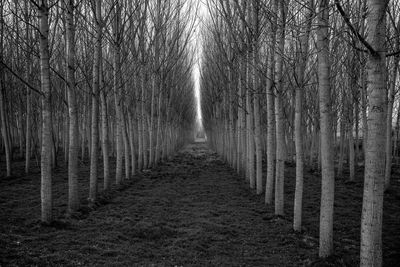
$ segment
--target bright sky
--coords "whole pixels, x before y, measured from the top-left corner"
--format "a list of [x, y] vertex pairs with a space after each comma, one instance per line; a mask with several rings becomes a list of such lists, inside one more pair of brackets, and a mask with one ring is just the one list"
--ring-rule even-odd
[[195, 0], [196, 4], [200, 5], [197, 14], [197, 22], [194, 31], [193, 41], [192, 45], [194, 46], [195, 54], [195, 64], [192, 73], [194, 81], [195, 89], [194, 87], [196, 100], [197, 117], [197, 121], [199, 129], [203, 129], [202, 116], [201, 105], [200, 100], [201, 102], [200, 83], [200, 74], [202, 54], [202, 48], [201, 29], [203, 22], [204, 17], [205, 17], [207, 12], [207, 8], [203, 2], [203, 0]]

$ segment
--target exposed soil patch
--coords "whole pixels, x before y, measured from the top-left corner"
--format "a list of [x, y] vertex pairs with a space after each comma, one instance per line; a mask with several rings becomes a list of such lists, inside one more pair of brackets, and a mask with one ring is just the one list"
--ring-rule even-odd
[[[203, 144], [192, 144], [178, 154], [174, 159], [140, 175], [108, 193], [103, 193], [97, 206], [93, 209], [85, 208], [73, 218], [65, 219], [67, 184], [67, 172], [62, 168], [55, 173], [54, 190], [56, 216], [58, 220], [50, 226], [43, 226], [38, 222], [40, 211], [40, 177], [38, 172], [28, 176], [21, 176], [0, 180], [0, 266], [10, 265], [19, 266], [34, 265], [43, 266], [70, 265], [177, 266], [297, 266], [301, 265], [324, 266], [353, 266], [358, 264], [362, 187], [362, 174], [358, 173], [357, 182], [349, 184], [342, 178], [337, 179], [335, 197], [335, 233], [336, 255], [329, 260], [317, 261], [320, 187], [320, 175], [308, 173], [305, 178], [304, 207], [304, 231], [300, 234], [291, 231], [294, 188], [294, 167], [287, 166], [285, 180], [285, 211], [287, 216], [280, 218], [273, 217], [273, 207], [265, 207], [262, 196], [257, 196], [247, 188], [247, 182], [226, 165]], [[385, 198], [383, 239], [384, 245], [384, 261], [386, 266], [394, 266], [400, 257], [400, 192], [399, 173], [394, 173], [393, 187]], [[81, 196], [87, 196], [89, 171], [87, 166], [81, 166]]]

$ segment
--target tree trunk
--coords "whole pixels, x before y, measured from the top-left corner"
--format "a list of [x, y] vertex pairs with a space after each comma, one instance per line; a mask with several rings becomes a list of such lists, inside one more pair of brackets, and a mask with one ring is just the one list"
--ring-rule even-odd
[[86, 126], [87, 121], [86, 114], [87, 107], [86, 100], [87, 94], [85, 94], [83, 101], [84, 102], [82, 116], [81, 134], [81, 159], [83, 162], [85, 155], [85, 144]]
[[[237, 160], [236, 157], [236, 149], [234, 137], [235, 136], [234, 131], [235, 126], [234, 125], [234, 121], [233, 100], [233, 87], [232, 82], [233, 78], [232, 75], [232, 71], [230, 67], [228, 67], [228, 84], [229, 96], [228, 94], [229, 102], [229, 131], [229, 138], [230, 148], [231, 168], [236, 169]], [[199, 126], [200, 130], [203, 130], [202, 127]], [[200, 119], [199, 118], [199, 123], [201, 123]]]
[[[143, 138], [142, 117], [142, 111], [141, 107], [143, 100], [141, 97], [142, 85], [142, 79], [144, 79], [143, 74], [142, 76], [142, 72], [140, 69], [139, 78], [140, 80], [136, 90], [137, 90], [137, 97], [140, 101], [138, 102], [136, 107], [137, 115], [138, 138], [138, 171], [140, 172], [143, 168]], [[143, 68], [143, 65], [140, 67]]]
[[104, 88], [103, 64], [100, 60], [100, 94], [101, 116], [101, 130], [102, 136], [101, 143], [103, 158], [103, 189], [106, 190], [110, 188], [111, 184], [110, 176], [109, 151], [109, 129], [107, 103], [107, 97]]
[[94, 56], [93, 69], [93, 81], [92, 104], [92, 109], [91, 132], [91, 146], [90, 181], [89, 196], [89, 200], [93, 202], [96, 200], [98, 188], [98, 154], [99, 132], [98, 128], [99, 124], [98, 122], [99, 116], [99, 107], [100, 75], [100, 66], [102, 58], [102, 49], [101, 45], [102, 41], [101, 16], [101, 1], [96, 1], [95, 4], [95, 15], [94, 13], [96, 29], [95, 40]]
[[153, 73], [152, 78], [151, 98], [150, 107], [150, 119], [148, 135], [149, 133], [149, 154], [148, 167], [152, 167], [153, 166], [154, 158], [154, 146], [153, 142], [154, 136], [153, 132], [154, 126], [153, 127], [154, 123], [155, 103], [155, 99], [156, 81], [156, 75], [157, 74]]
[[[395, 89], [396, 85], [397, 73], [399, 62], [400, 57], [397, 54], [394, 59], [393, 65], [392, 76], [392, 80], [389, 87], [386, 120], [386, 140], [385, 151], [386, 157], [385, 155], [386, 160], [385, 167], [385, 190], [389, 189], [390, 184], [392, 165], [392, 121], [393, 106], [395, 95]], [[399, 45], [396, 45], [395, 51], [399, 51]]]
[[101, 103], [101, 119], [102, 137], [102, 141], [101, 146], [102, 144], [103, 160], [103, 174], [104, 178], [103, 179], [103, 184], [104, 190], [106, 190], [110, 188], [111, 183], [110, 179], [109, 158], [109, 154], [108, 139], [109, 141], [108, 132], [108, 126], [107, 105], [106, 96], [104, 91], [103, 89], [100, 93]]
[[75, 211], [79, 208], [78, 181], [78, 160], [79, 150], [78, 113], [76, 100], [75, 77], [75, 36], [74, 13], [74, 0], [67, 0], [66, 5], [67, 12], [66, 13], [66, 31], [67, 53], [67, 76], [68, 98], [69, 122], [69, 132], [68, 165], [68, 213], [71, 213]]
[[257, 43], [254, 44], [253, 59], [253, 87], [255, 91], [254, 96], [254, 131], [255, 135], [256, 169], [256, 193], [260, 195], [263, 191], [262, 168], [262, 155], [261, 134], [261, 126], [260, 103], [260, 93], [258, 90], [258, 62], [257, 57], [258, 59], [258, 52], [257, 54], [258, 48]]
[[[2, 134], [5, 153], [6, 159], [6, 176], [9, 177], [11, 176], [11, 146], [10, 141], [8, 137], [8, 126], [6, 120], [6, 113], [5, 90], [5, 78], [3, 64], [0, 67], [0, 106], [1, 128], [1, 134]], [[4, 31], [4, 23], [0, 23], [0, 58], [1, 62], [5, 62], [3, 61]], [[4, 3], [1, 1], [0, 12], [0, 16], [4, 17], [3, 16]]]
[[[31, 125], [32, 114], [31, 107], [31, 91], [29, 87], [26, 87], [26, 120], [25, 153], [25, 173], [28, 174], [30, 169], [31, 147], [31, 130], [32, 132]], [[28, 1], [25, 1], [24, 10], [25, 14], [26, 28], [25, 38], [27, 43], [25, 48], [26, 50], [26, 60], [27, 64], [26, 68], [25, 79], [29, 81], [32, 70], [31, 58], [29, 50], [29, 45], [27, 41], [30, 40], [31, 31], [28, 23], [30, 22], [29, 15], [29, 5]], [[2, 49], [2, 46], [0, 46], [0, 49]]]
[[329, 0], [321, 0], [319, 7], [319, 14], [318, 18], [319, 24], [317, 35], [318, 59], [319, 101], [321, 137], [320, 139], [321, 147], [320, 151], [321, 157], [322, 180], [321, 197], [319, 251], [319, 257], [329, 257], [333, 252], [333, 215], [334, 193], [334, 168], [332, 142], [331, 98], [330, 77], [329, 39]]
[[375, 0], [368, 0], [368, 13], [367, 17], [368, 33], [367, 40], [376, 53], [369, 53], [367, 67], [367, 81], [369, 102], [368, 119], [368, 135], [366, 151], [364, 187], [361, 226], [361, 239], [360, 262], [360, 266], [382, 266], [382, 223], [383, 203], [385, 160], [385, 131], [386, 127], [385, 114], [387, 96], [386, 87], [386, 65], [385, 61], [386, 47], [386, 39], [381, 37], [386, 35], [386, 8], [389, 1]]
[[[349, 169], [350, 175], [349, 179], [350, 181], [354, 181], [355, 177], [355, 159], [354, 140], [353, 130], [354, 124], [354, 120], [353, 107], [354, 105], [353, 96], [351, 93], [350, 98], [350, 103], [348, 107], [349, 117], [348, 131], [349, 141]], [[353, 84], [350, 85], [353, 86]]]
[[[275, 54], [276, 32], [276, 27], [277, 19], [276, 15], [273, 15], [271, 23], [271, 30], [269, 38], [271, 46], [268, 60], [267, 79], [266, 89], [267, 101], [267, 156], [267, 173], [265, 195], [265, 203], [269, 205], [272, 203], [274, 178], [276, 145], [275, 144], [275, 132], [274, 95], [273, 84], [275, 64]], [[272, 14], [276, 14], [277, 14], [278, 8], [277, 7], [279, 2], [278, 0], [274, 0], [272, 4]]]
[[367, 113], [368, 104], [367, 101], [367, 86], [365, 81], [365, 79], [366, 81], [364, 68], [360, 69], [361, 75], [360, 80], [361, 86], [361, 95], [362, 115], [362, 122], [363, 126], [362, 130], [363, 140], [362, 145], [363, 157], [365, 163], [365, 154], [367, 143], [368, 136]]
[[[360, 155], [359, 136], [359, 106], [358, 97], [357, 97], [355, 102], [354, 103], [355, 107], [354, 105], [355, 126], [355, 164], [357, 167], [357, 165], [359, 161]], [[357, 92], [356, 92], [357, 94], [359, 93]]]
[[146, 139], [147, 134], [146, 130], [147, 126], [147, 121], [145, 109], [145, 89], [146, 91], [145, 84], [146, 86], [145, 77], [145, 71], [143, 68], [142, 73], [143, 77], [142, 78], [141, 92], [142, 96], [141, 110], [142, 130], [142, 143], [143, 163], [143, 169], [147, 169], [148, 167], [148, 159], [147, 154], [148, 156], [147, 149], [147, 137]]
[[244, 115], [243, 104], [243, 96], [242, 98], [243, 91], [241, 77], [241, 63], [239, 59], [238, 67], [239, 71], [238, 78], [238, 106], [237, 113], [238, 111], [237, 130], [237, 155], [238, 153], [237, 162], [237, 172], [239, 175], [243, 167], [242, 162], [244, 146], [243, 147], [242, 137], [244, 129], [243, 128], [243, 119]]
[[285, 43], [285, 28], [287, 7], [288, 3], [282, 0], [279, 4], [279, 24], [281, 28], [278, 31], [277, 49], [275, 57], [276, 57], [275, 82], [276, 86], [275, 109], [276, 133], [276, 165], [275, 188], [275, 215], [284, 215], [284, 175], [285, 153], [285, 142], [284, 121], [283, 106], [282, 102], [283, 90], [283, 59]]
[[134, 120], [132, 117], [131, 113], [128, 113], [128, 118], [129, 136], [129, 140], [131, 155], [131, 161], [132, 171], [132, 175], [136, 175], [136, 156], [135, 143], [134, 124]]
[[38, 7], [39, 19], [40, 43], [40, 62], [41, 84], [41, 90], [43, 95], [42, 100], [42, 134], [41, 157], [41, 221], [44, 223], [49, 223], [53, 220], [52, 213], [52, 156], [52, 121], [51, 98], [50, 68], [49, 59], [49, 47], [48, 43], [49, 27], [48, 21], [49, 9], [47, 0], [42, 0]]
[[124, 152], [125, 173], [125, 179], [130, 179], [130, 161], [129, 150], [130, 152], [129, 146], [129, 142], [127, 133], [127, 129], [125, 117], [125, 113], [122, 109], [121, 112], [121, 128], [123, 140]]
[[160, 87], [160, 91], [158, 96], [158, 100], [157, 123], [156, 140], [155, 159], [155, 163], [158, 164], [160, 159], [161, 147], [162, 131], [162, 127], [161, 123], [162, 119], [162, 113], [161, 115], [162, 109], [161, 110], [162, 105], [162, 101], [163, 93], [162, 95], [162, 90]]
[[399, 138], [400, 120], [400, 108], [398, 108], [397, 113], [394, 137], [395, 138], [394, 141], [393, 153], [396, 160], [396, 164], [398, 164], [398, 142]]
[[113, 89], [114, 93], [115, 119], [116, 124], [115, 127], [116, 151], [116, 184], [119, 185], [122, 181], [123, 152], [123, 145], [121, 109], [120, 88], [121, 84], [120, 77], [121, 68], [120, 49], [120, 30], [121, 20], [120, 15], [121, 10], [119, 2], [116, 2], [115, 6], [113, 26], [113, 51]]
[[247, 168], [248, 177], [250, 185], [250, 188], [255, 189], [254, 156], [254, 136], [253, 125], [254, 119], [253, 106], [252, 108], [253, 102], [253, 94], [251, 91], [250, 83], [251, 81], [251, 68], [250, 64], [251, 56], [251, 51], [247, 52], [246, 73], [246, 82], [247, 86], [246, 95], [246, 117], [247, 149], [247, 163], [246, 170]]
[[261, 145], [260, 104], [260, 97], [258, 89], [258, 22], [258, 9], [259, 9], [257, 1], [253, 1], [249, 6], [249, 15], [252, 25], [253, 31], [251, 47], [250, 58], [250, 71], [253, 95], [252, 120], [253, 125], [252, 130], [252, 137], [253, 151], [252, 155], [253, 161], [252, 165], [250, 166], [254, 176], [254, 159], [255, 161], [255, 176], [253, 178], [256, 189], [256, 193], [260, 195], [263, 191], [262, 182], [262, 154]]
[[339, 158], [337, 174], [340, 176], [343, 174], [344, 156], [345, 136], [345, 124], [344, 111], [344, 107], [343, 109], [342, 116], [340, 119], [340, 134], [339, 153]]
[[303, 115], [303, 92], [305, 88], [305, 84], [304, 79], [307, 62], [309, 46], [309, 35], [310, 35], [314, 6], [314, 0], [308, 0], [308, 11], [306, 17], [307, 24], [306, 25], [305, 32], [300, 38], [300, 61], [297, 68], [297, 75], [296, 73], [298, 84], [295, 93], [295, 114], [294, 127], [296, 159], [296, 182], [294, 206], [294, 218], [293, 227], [295, 231], [301, 231], [302, 221], [303, 180], [304, 155], [303, 146]]

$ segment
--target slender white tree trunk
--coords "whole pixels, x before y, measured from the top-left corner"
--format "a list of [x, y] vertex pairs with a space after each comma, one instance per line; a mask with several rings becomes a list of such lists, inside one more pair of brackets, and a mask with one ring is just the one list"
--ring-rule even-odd
[[[0, 65], [0, 108], [1, 132], [3, 140], [4, 147], [6, 159], [6, 175], [7, 177], [11, 176], [11, 146], [10, 141], [8, 137], [8, 125], [6, 119], [6, 111], [5, 94], [4, 96], [5, 90], [5, 79], [4, 70], [2, 65]], [[0, 60], [3, 62], [4, 31], [4, 23], [0, 23]], [[4, 3], [1, 1], [0, 12], [0, 16], [3, 16], [4, 7]]]
[[107, 107], [107, 103], [106, 96], [104, 91], [103, 89], [100, 93], [101, 103], [101, 121], [102, 137], [101, 146], [102, 144], [103, 164], [103, 184], [104, 190], [106, 190], [110, 188], [111, 183], [110, 179], [109, 154], [109, 148], [108, 141], [109, 143], [108, 130], [108, 124]]
[[296, 182], [294, 206], [294, 216], [293, 227], [295, 231], [301, 231], [302, 223], [303, 185], [304, 181], [303, 180], [304, 155], [303, 146], [303, 93], [305, 88], [304, 79], [307, 62], [309, 46], [309, 37], [311, 29], [314, 6], [314, 0], [308, 0], [308, 12], [305, 17], [307, 22], [306, 23], [305, 33], [300, 38], [300, 62], [298, 63], [296, 76], [298, 84], [295, 93], [295, 114], [294, 127], [296, 158]]
[[141, 104], [141, 113], [142, 127], [141, 125], [142, 131], [142, 142], [143, 162], [143, 169], [147, 169], [148, 167], [148, 162], [147, 143], [147, 130], [146, 132], [147, 124], [147, 120], [145, 110], [145, 89], [146, 91], [145, 84], [146, 86], [145, 77], [145, 71], [143, 67], [142, 74], [141, 94], [142, 101]]
[[[0, 73], [3, 77], [1, 78], [0, 99], [0, 107], [1, 125], [1, 129], [3, 140], [5, 152], [6, 160], [6, 176], [9, 177], [11, 176], [11, 145], [9, 140], [7, 131], [8, 127], [8, 125], [6, 121], [5, 100], [4, 94], [5, 90], [4, 86], [4, 74]], [[3, 71], [4, 70], [0, 70], [2, 73]]]
[[251, 81], [251, 68], [250, 64], [251, 56], [250, 50], [247, 55], [246, 70], [246, 82], [247, 86], [246, 91], [246, 117], [247, 149], [247, 163], [246, 170], [247, 168], [248, 177], [250, 185], [250, 188], [255, 189], [255, 183], [254, 160], [254, 136], [253, 125], [254, 119], [253, 106], [253, 94], [251, 91], [252, 89], [250, 85]]
[[364, 186], [361, 226], [361, 239], [360, 266], [382, 266], [382, 224], [383, 204], [385, 161], [385, 131], [386, 127], [385, 112], [387, 99], [386, 82], [386, 65], [385, 61], [386, 47], [386, 41], [383, 37], [386, 33], [386, 10], [389, 0], [367, 0], [368, 13], [367, 20], [368, 30], [367, 41], [376, 52], [369, 54], [367, 65], [367, 80], [369, 104], [368, 119], [368, 135], [366, 151]]
[[329, 0], [320, 0], [318, 20], [319, 24], [317, 35], [318, 59], [319, 104], [320, 116], [321, 140], [320, 138], [321, 148], [320, 150], [321, 158], [322, 180], [320, 218], [319, 257], [329, 257], [333, 252], [333, 218], [334, 196], [334, 172], [333, 151], [332, 140], [333, 136], [332, 131], [331, 106], [330, 70], [329, 45]]
[[237, 161], [237, 172], [239, 175], [243, 166], [242, 164], [243, 152], [244, 149], [242, 141], [243, 123], [243, 119], [244, 113], [243, 108], [242, 87], [241, 76], [240, 71], [241, 67], [240, 66], [241, 64], [239, 60], [239, 65], [238, 70], [239, 68], [238, 87], [238, 106], [237, 113], [238, 111], [237, 130], [237, 156], [238, 154]]
[[279, 23], [280, 27], [277, 35], [279, 39], [278, 39], [276, 55], [275, 83], [276, 87], [275, 106], [276, 135], [276, 164], [275, 187], [275, 215], [284, 215], [284, 175], [285, 153], [285, 143], [284, 120], [282, 97], [283, 93], [283, 58], [285, 42], [285, 29], [287, 8], [288, 2], [282, 1], [278, 4], [279, 8]]
[[254, 70], [253, 77], [253, 86], [256, 90], [254, 96], [254, 123], [255, 129], [254, 131], [255, 135], [256, 169], [256, 193], [260, 195], [263, 191], [262, 165], [262, 155], [261, 132], [261, 126], [260, 103], [260, 93], [257, 88], [258, 88], [258, 72], [257, 68], [258, 64], [257, 56], [258, 58], [257, 50], [258, 52], [257, 44], [254, 44], [254, 48], [253, 63], [254, 67], [253, 72]]
[[135, 175], [136, 173], [136, 154], [135, 143], [134, 124], [134, 120], [131, 113], [128, 113], [128, 118], [129, 136], [129, 140], [131, 155], [131, 159], [132, 175]]
[[360, 79], [361, 87], [361, 95], [362, 115], [362, 122], [363, 126], [362, 130], [363, 136], [363, 149], [364, 163], [365, 161], [365, 155], [367, 144], [368, 134], [367, 111], [368, 107], [367, 96], [367, 89], [366, 80], [365, 76], [366, 76], [364, 68], [363, 67], [361, 71], [360, 69], [361, 75]]
[[[275, 94], [273, 88], [274, 71], [275, 67], [275, 62], [276, 30], [277, 16], [273, 15], [271, 22], [271, 30], [269, 38], [270, 42], [270, 49], [268, 61], [267, 78], [266, 88], [267, 102], [267, 158], [267, 173], [265, 195], [265, 204], [272, 204], [273, 194], [273, 189], [275, 169], [275, 157], [276, 153], [275, 134], [275, 109], [274, 100]], [[277, 14], [278, 9], [277, 7], [279, 2], [278, 0], [274, 0], [272, 3], [272, 14]]]
[[121, 76], [120, 71], [121, 73], [120, 44], [120, 37], [121, 13], [120, 6], [119, 2], [116, 2], [115, 7], [113, 26], [113, 51], [113, 86], [114, 96], [115, 116], [116, 114], [115, 122], [116, 120], [115, 127], [116, 151], [116, 183], [118, 186], [122, 181], [123, 152], [123, 143], [121, 111], [121, 106], [120, 90], [121, 82], [120, 80]]
[[148, 130], [149, 138], [149, 150], [148, 167], [152, 167], [154, 162], [154, 143], [153, 145], [154, 136], [153, 132], [154, 126], [154, 122], [155, 104], [155, 100], [156, 80], [157, 78], [155, 73], [153, 73], [152, 78], [151, 96], [150, 109], [150, 115], [149, 132]]
[[345, 151], [344, 153], [345, 139], [345, 123], [346, 125], [344, 114], [344, 107], [342, 108], [343, 112], [342, 116], [340, 120], [340, 139], [339, 150], [339, 154], [338, 171], [337, 169], [338, 175], [340, 175], [341, 176], [343, 172], [344, 159]]
[[[354, 140], [353, 130], [354, 124], [354, 116], [353, 112], [354, 112], [353, 106], [354, 106], [353, 94], [351, 92], [350, 97], [350, 104], [348, 108], [349, 118], [348, 130], [349, 140], [349, 169], [350, 175], [349, 179], [350, 181], [354, 181], [355, 177], [355, 159]], [[353, 86], [353, 84], [350, 85]]]
[[162, 101], [163, 93], [162, 95], [162, 90], [160, 87], [160, 91], [158, 96], [158, 100], [157, 123], [156, 140], [155, 157], [155, 161], [156, 165], [158, 163], [160, 159], [160, 155], [162, 146], [161, 142], [162, 134], [162, 127], [161, 123], [162, 119], [162, 113], [161, 115], [162, 109], [161, 110], [162, 105]]
[[66, 30], [67, 52], [67, 73], [68, 99], [69, 121], [69, 132], [68, 165], [68, 213], [76, 211], [79, 207], [78, 182], [78, 166], [79, 144], [78, 121], [78, 113], [76, 100], [75, 77], [75, 36], [74, 13], [74, 0], [67, 0], [66, 7], [67, 11], [66, 16]]
[[[385, 155], [386, 160], [385, 169], [385, 190], [389, 188], [390, 184], [391, 175], [392, 167], [392, 145], [393, 147], [392, 140], [392, 122], [393, 116], [392, 118], [394, 100], [395, 96], [395, 89], [396, 85], [397, 73], [399, 62], [400, 57], [397, 54], [394, 59], [392, 73], [392, 80], [389, 87], [387, 110], [386, 123], [386, 140], [385, 151], [386, 157]], [[399, 51], [399, 44], [400, 40], [397, 40], [397, 43], [395, 51]], [[396, 37], [399, 39], [400, 37]], [[400, 25], [400, 19], [399, 22]]]
[[125, 179], [130, 179], [130, 157], [129, 153], [130, 149], [129, 146], [129, 142], [127, 130], [127, 125], [125, 117], [125, 113], [122, 109], [121, 114], [121, 129], [123, 138], [124, 152], [125, 173]]
[[[142, 77], [142, 71], [140, 71], [139, 78], [140, 79], [139, 84], [137, 88], [137, 95], [139, 100], [140, 98], [140, 102], [138, 102], [136, 107], [137, 115], [138, 139], [138, 171], [141, 171], [143, 168], [143, 137], [142, 118], [142, 113], [141, 104], [144, 100], [138, 95], [140, 94], [141, 96], [142, 80], [145, 77]], [[143, 66], [140, 67], [143, 68]]]
[[49, 59], [49, 47], [48, 43], [49, 29], [48, 19], [49, 9], [47, 0], [42, 0], [38, 7], [40, 39], [40, 62], [41, 84], [41, 90], [43, 95], [42, 100], [42, 134], [41, 157], [41, 221], [45, 223], [49, 223], [53, 220], [52, 211], [52, 164], [52, 121], [51, 98], [50, 68]]
[[[31, 147], [31, 119], [32, 115], [31, 106], [31, 95], [30, 88], [26, 87], [26, 122], [25, 155], [25, 173], [28, 174], [30, 169]], [[29, 46], [28, 41], [25, 48], [26, 50], [26, 60], [27, 64], [26, 68], [25, 79], [29, 81], [32, 69], [31, 58], [29, 51]], [[29, 18], [29, 4], [27, 0], [24, 5], [25, 11], [25, 19], [27, 23], [26, 26], [26, 32], [25, 36], [26, 40], [30, 40], [31, 32], [29, 24], [28, 26]]]
[[91, 141], [90, 175], [89, 200], [93, 202], [96, 200], [98, 188], [98, 154], [99, 132], [98, 124], [99, 116], [99, 108], [100, 74], [100, 62], [102, 59], [102, 49], [101, 45], [102, 41], [101, 16], [101, 1], [95, 1], [95, 12], [94, 16], [95, 18], [96, 32], [94, 41], [95, 43], [94, 54], [93, 71], [92, 106], [91, 133]]

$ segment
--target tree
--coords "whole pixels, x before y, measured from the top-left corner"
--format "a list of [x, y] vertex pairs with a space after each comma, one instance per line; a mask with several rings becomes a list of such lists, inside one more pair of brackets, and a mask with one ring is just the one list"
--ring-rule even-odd
[[52, 133], [52, 114], [51, 99], [52, 93], [50, 81], [49, 47], [48, 39], [49, 33], [49, 26], [48, 22], [49, 8], [47, 0], [41, 0], [37, 5], [35, 2], [39, 16], [39, 26], [40, 62], [41, 86], [41, 91], [43, 95], [42, 100], [42, 134], [41, 157], [41, 221], [45, 223], [49, 223], [53, 220], [52, 211]]
[[66, 8], [66, 23], [67, 69], [68, 104], [69, 116], [69, 132], [68, 165], [68, 213], [76, 211], [79, 207], [78, 182], [78, 164], [79, 146], [78, 123], [78, 113], [76, 100], [75, 77], [75, 30], [74, 13], [75, 5], [74, 0], [66, 0], [65, 6]]
[[268, 67], [266, 75], [267, 77], [266, 87], [267, 117], [267, 173], [265, 195], [265, 204], [272, 204], [274, 178], [275, 170], [274, 166], [275, 162], [276, 151], [275, 138], [275, 123], [274, 112], [275, 108], [274, 101], [275, 103], [274, 96], [273, 83], [274, 79], [275, 59], [276, 44], [277, 18], [276, 13], [277, 15], [279, 0], [273, 0], [271, 12], [272, 14], [270, 36], [269, 35], [270, 45], [270, 49], [268, 61]]
[[275, 215], [284, 215], [284, 177], [285, 151], [285, 141], [283, 105], [282, 94], [283, 96], [283, 58], [285, 43], [285, 30], [288, 1], [280, 1], [278, 5], [279, 13], [279, 29], [277, 33], [277, 48], [275, 52], [276, 62], [274, 80], [275, 78], [275, 116], [276, 128], [275, 126], [276, 134], [276, 165], [275, 172], [276, 170], [275, 179]]
[[[392, 66], [391, 75], [392, 79], [389, 86], [388, 99], [386, 121], [386, 142], [385, 149], [386, 157], [385, 155], [386, 160], [385, 169], [385, 190], [389, 188], [390, 184], [391, 175], [392, 169], [393, 146], [392, 137], [392, 127], [394, 98], [396, 93], [395, 89], [396, 85], [400, 59], [400, 54], [398, 54], [393, 57], [393, 62]], [[392, 14], [396, 13], [394, 12], [391, 13], [391, 21], [393, 22], [393, 26], [395, 33], [395, 37], [394, 51], [400, 51], [400, 19], [399, 17], [396, 25]]]
[[[31, 89], [26, 85], [26, 124], [25, 147], [25, 173], [28, 174], [30, 169], [31, 147], [31, 121], [32, 117], [31, 104]], [[29, 2], [25, 0], [24, 11], [24, 15], [26, 23], [25, 30], [26, 48], [25, 46], [26, 52], [26, 62], [28, 63], [26, 67], [26, 73], [25, 79], [28, 81], [30, 77], [32, 69], [31, 63], [31, 56], [30, 45], [28, 40], [31, 40], [31, 28], [29, 24], [30, 21]]]
[[[11, 176], [11, 146], [8, 134], [8, 129], [6, 120], [6, 116], [5, 87], [5, 82], [4, 67], [1, 63], [0, 70], [0, 110], [1, 128], [1, 132], [3, 140], [6, 159], [6, 175], [7, 177]], [[2, 64], [4, 61], [3, 57], [4, 45], [4, 25], [3, 18], [4, 4], [2, 0], [0, 3], [1, 26], [0, 27], [0, 60]]]
[[123, 152], [122, 120], [121, 109], [121, 97], [120, 99], [121, 81], [120, 79], [121, 75], [121, 62], [120, 56], [121, 50], [121, 8], [120, 4], [117, 0], [114, 4], [113, 35], [113, 86], [115, 111], [116, 123], [115, 131], [117, 160], [116, 165], [116, 184], [119, 185], [122, 181], [122, 174]]
[[254, 131], [256, 162], [256, 190], [257, 194], [261, 194], [263, 191], [262, 166], [262, 156], [261, 133], [261, 125], [260, 102], [260, 92], [258, 88], [259, 86], [259, 75], [258, 71], [259, 65], [259, 46], [258, 42], [259, 28], [259, 18], [258, 14], [260, 7], [260, 3], [257, 1], [253, 1], [252, 6], [252, 10], [253, 14], [252, 19], [253, 32], [252, 51], [253, 51], [252, 56], [252, 70], [254, 97], [254, 108], [253, 106], [254, 114]]
[[98, 188], [98, 157], [99, 129], [98, 124], [99, 112], [100, 70], [101, 70], [100, 66], [102, 58], [102, 45], [101, 12], [101, 0], [93, 2], [94, 6], [93, 8], [94, 12], [94, 19], [96, 27], [95, 28], [96, 32], [94, 40], [95, 45], [94, 52], [93, 71], [92, 112], [91, 127], [91, 131], [90, 174], [90, 179], [89, 198], [92, 203], [96, 200]]
[[371, 0], [367, 0], [367, 6], [368, 12], [367, 21], [368, 29], [366, 43], [368, 44], [367, 81], [367, 90], [369, 99], [368, 122], [368, 136], [367, 141], [365, 166], [364, 189], [362, 213], [361, 226], [361, 241], [360, 266], [382, 266], [382, 221], [384, 182], [385, 164], [385, 131], [386, 127], [385, 122], [385, 113], [387, 96], [386, 91], [386, 64], [385, 60], [386, 52], [386, 42], [384, 37], [386, 32], [386, 11], [389, 1]]
[[109, 154], [109, 143], [108, 145], [109, 139], [108, 128], [109, 128], [107, 108], [107, 99], [104, 87], [104, 82], [102, 62], [100, 62], [100, 72], [101, 76], [100, 81], [101, 85], [100, 88], [102, 88], [100, 93], [101, 113], [101, 120], [102, 138], [101, 143], [103, 158], [103, 186], [104, 190], [109, 190], [111, 183], [110, 179]]
[[299, 44], [299, 61], [297, 65], [296, 74], [295, 72], [297, 85], [295, 90], [295, 119], [294, 123], [295, 131], [296, 166], [296, 183], [294, 209], [294, 218], [293, 227], [295, 231], [301, 231], [302, 219], [303, 182], [303, 169], [304, 163], [303, 140], [303, 134], [302, 134], [304, 127], [302, 122], [303, 120], [303, 98], [305, 87], [305, 73], [309, 48], [309, 38], [311, 29], [314, 5], [314, 0], [309, 0], [307, 6], [308, 10], [305, 16], [305, 22], [304, 33], [300, 29], [301, 34]]
[[319, 250], [319, 257], [325, 257], [330, 256], [333, 252], [333, 215], [334, 193], [334, 165], [332, 151], [332, 134], [331, 103], [330, 67], [329, 44], [329, 0], [320, 0], [319, 7], [317, 40], [318, 56], [318, 75], [319, 97], [319, 101], [321, 136], [321, 155], [322, 175], [321, 196]]

